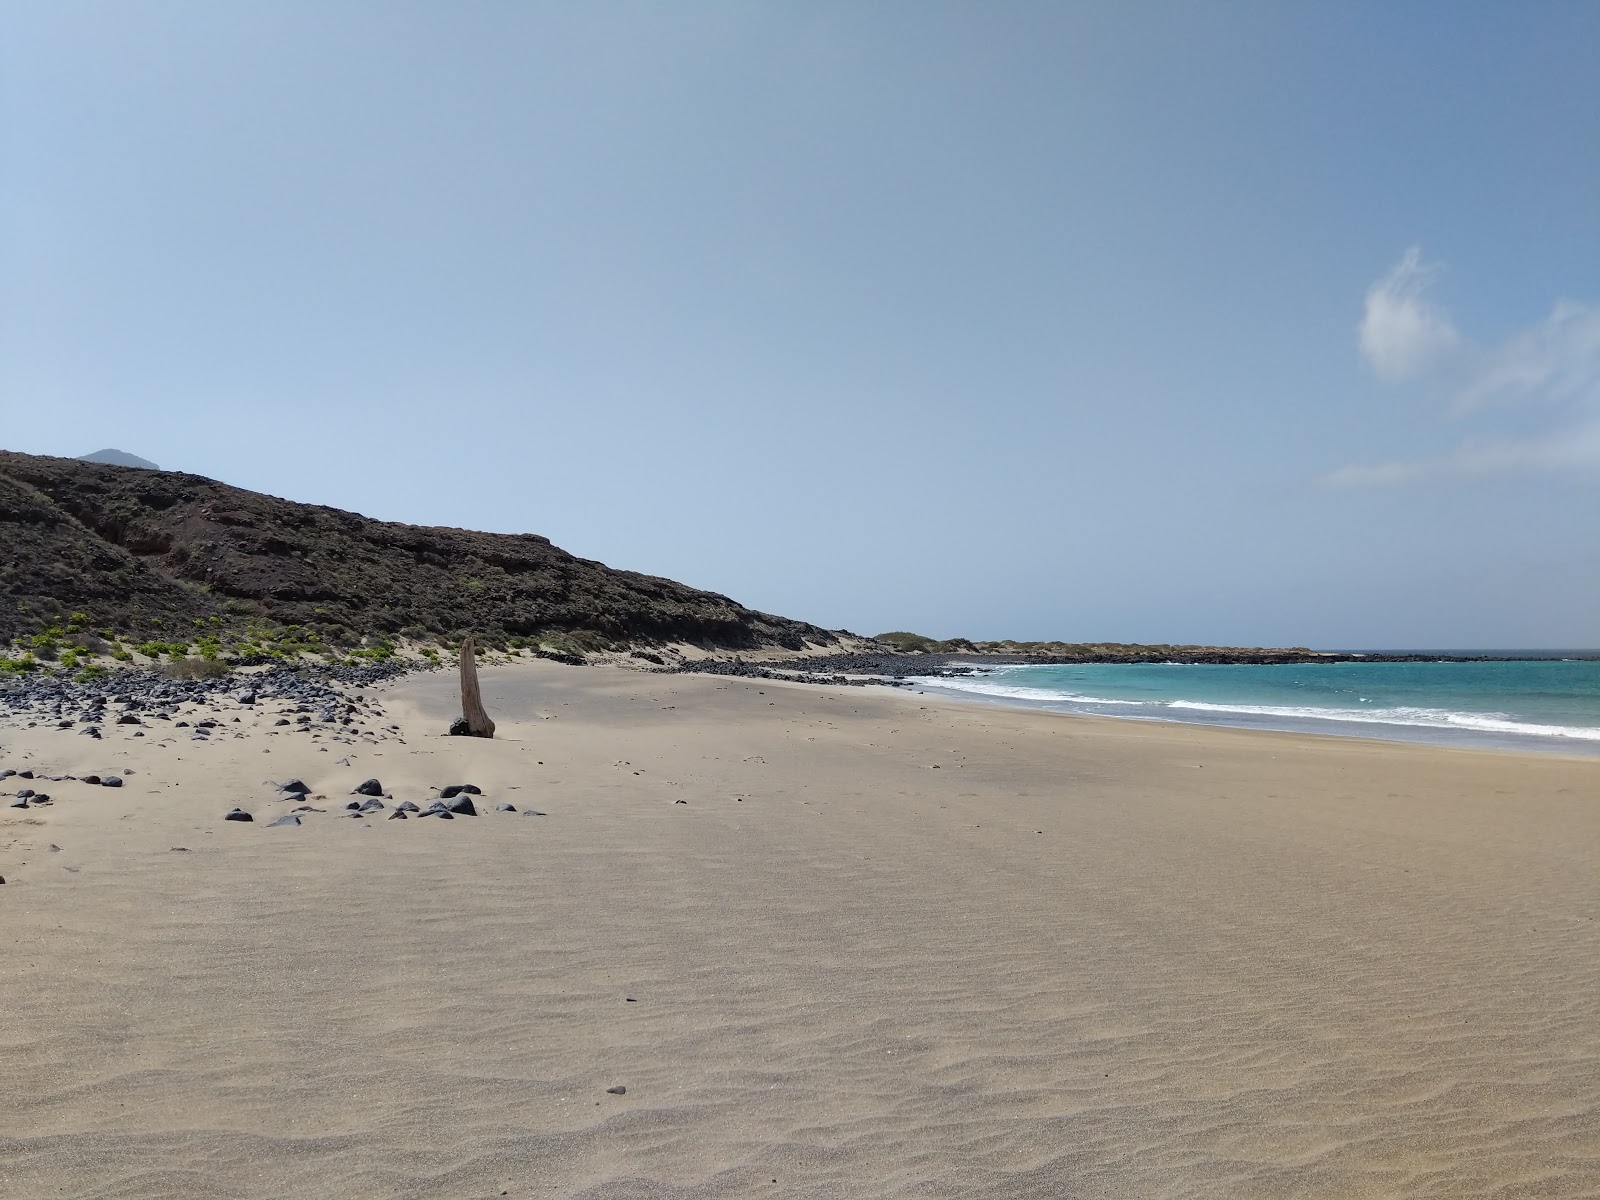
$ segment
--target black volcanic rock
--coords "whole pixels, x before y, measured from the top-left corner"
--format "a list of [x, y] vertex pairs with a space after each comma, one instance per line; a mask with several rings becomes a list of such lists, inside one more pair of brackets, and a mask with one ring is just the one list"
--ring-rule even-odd
[[191, 628], [195, 620], [262, 618], [336, 633], [446, 635], [473, 631], [490, 644], [498, 637], [562, 634], [582, 646], [637, 640], [686, 640], [713, 648], [834, 646], [837, 636], [814, 626], [750, 610], [721, 595], [575, 557], [535, 534], [495, 534], [379, 521], [336, 509], [288, 501], [177, 472], [126, 468], [0, 451], [0, 638], [30, 633], [68, 611], [85, 612], [91, 625], [159, 637], [158, 631]]

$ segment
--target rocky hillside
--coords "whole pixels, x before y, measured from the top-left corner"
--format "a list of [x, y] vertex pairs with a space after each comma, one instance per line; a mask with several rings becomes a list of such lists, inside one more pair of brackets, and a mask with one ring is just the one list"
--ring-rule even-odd
[[331, 508], [291, 502], [182, 473], [120, 467], [0, 451], [0, 639], [19, 637], [76, 612], [87, 614], [90, 625], [150, 637], [203, 620], [213, 625], [260, 621], [304, 627], [336, 642], [377, 635], [423, 638], [475, 632], [490, 641], [555, 633], [578, 645], [683, 641], [719, 648], [832, 646], [838, 638], [815, 626], [750, 610], [721, 595], [574, 557], [535, 534], [505, 535], [383, 522]]

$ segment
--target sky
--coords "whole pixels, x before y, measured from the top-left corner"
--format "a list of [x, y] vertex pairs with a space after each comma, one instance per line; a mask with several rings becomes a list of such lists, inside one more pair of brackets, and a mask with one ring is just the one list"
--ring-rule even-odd
[[1600, 647], [1600, 21], [1593, 0], [1516, 3], [762, 2], [29, 2], [0, 1], [0, 446], [67, 456], [111, 447], [250, 489], [413, 523], [544, 534], [574, 554], [716, 590], [764, 610], [864, 633], [906, 628], [933, 636], [1381, 648]]

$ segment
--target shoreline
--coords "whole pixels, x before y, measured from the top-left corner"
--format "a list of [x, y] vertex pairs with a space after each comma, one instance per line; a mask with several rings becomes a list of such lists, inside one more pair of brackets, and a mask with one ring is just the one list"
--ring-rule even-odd
[[[916, 694], [935, 696], [956, 703], [969, 703], [1012, 710], [1048, 713], [1060, 717], [1095, 721], [1132, 722], [1157, 726], [1192, 727], [1264, 734], [1281, 734], [1390, 745], [1406, 745], [1497, 754], [1525, 754], [1543, 758], [1551, 756], [1591, 763], [1600, 760], [1600, 741], [1554, 736], [1503, 734], [1472, 730], [1453, 731], [1443, 727], [1374, 721], [1369, 722], [1341, 721], [1335, 718], [1304, 717], [1299, 725], [1290, 725], [1291, 718], [1267, 718], [1260, 723], [1196, 717], [1173, 717], [1142, 713], [1111, 713], [1082, 711], [1069, 707], [1073, 701], [1037, 701], [940, 687], [936, 677], [926, 682], [910, 676], [906, 687], [934, 689]], [[1414, 732], [1385, 736], [1369, 731], [1372, 727]], [[1343, 724], [1347, 729], [1326, 728]]]

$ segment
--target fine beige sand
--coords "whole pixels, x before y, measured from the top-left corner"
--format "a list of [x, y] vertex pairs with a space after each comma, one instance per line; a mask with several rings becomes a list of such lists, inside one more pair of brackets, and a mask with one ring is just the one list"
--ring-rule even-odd
[[[107, 732], [102, 744], [52, 729], [0, 729], [0, 765], [60, 774], [132, 768], [121, 790], [52, 783], [53, 807], [0, 811], [0, 1195], [8, 1198], [673, 1197], [1600, 1197], [1600, 762], [1067, 717], [932, 700], [912, 693], [537, 665], [485, 670], [484, 697], [501, 733], [493, 742], [439, 736], [456, 709], [448, 672], [373, 688], [404, 740], [332, 746], [272, 729], [269, 710], [226, 725], [211, 745]], [[352, 785], [373, 774], [398, 798], [428, 802], [430, 785], [471, 782], [484, 789], [479, 818], [354, 821], [336, 816]], [[299, 828], [264, 827], [288, 808], [263, 781], [295, 775], [327, 797]], [[256, 824], [220, 820], [237, 803]], [[494, 813], [501, 801], [548, 815]]]

